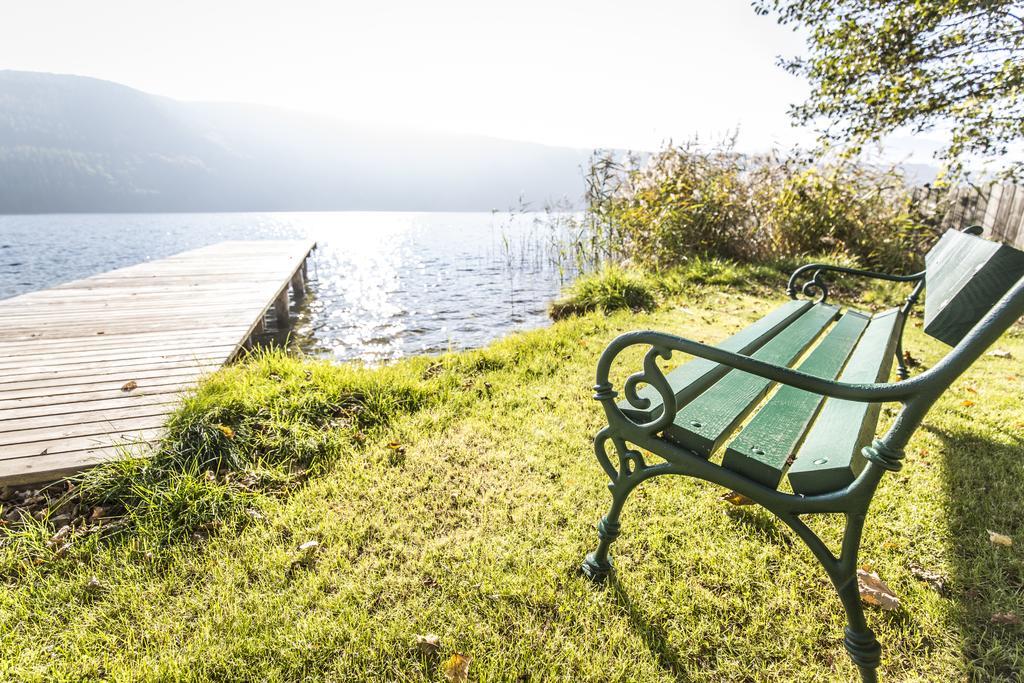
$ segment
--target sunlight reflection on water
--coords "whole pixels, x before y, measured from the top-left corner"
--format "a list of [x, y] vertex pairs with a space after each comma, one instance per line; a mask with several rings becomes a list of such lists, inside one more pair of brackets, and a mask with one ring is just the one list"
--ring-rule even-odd
[[305, 351], [341, 359], [380, 362], [411, 354], [480, 346], [511, 331], [546, 324], [546, 307], [566, 280], [551, 260], [552, 220], [542, 213], [439, 213], [327, 212], [315, 213], [91, 215], [0, 216], [0, 298], [25, 292], [227, 239], [312, 238], [319, 247], [310, 265], [311, 290], [295, 331], [295, 342]]

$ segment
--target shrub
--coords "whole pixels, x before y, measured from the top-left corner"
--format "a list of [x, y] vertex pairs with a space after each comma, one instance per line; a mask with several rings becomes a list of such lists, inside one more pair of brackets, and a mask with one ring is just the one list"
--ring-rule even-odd
[[848, 254], [863, 266], [894, 272], [915, 269], [920, 265], [922, 243], [929, 243], [934, 237], [933, 233], [914, 210], [901, 178], [892, 172], [880, 172], [860, 166], [844, 164], [825, 167], [806, 168], [788, 176], [773, 196], [765, 228], [770, 237], [776, 257], [800, 256], [830, 250]]
[[588, 225], [599, 226], [606, 252], [626, 262], [657, 270], [672, 269], [696, 257], [772, 263], [829, 251], [846, 255], [862, 266], [898, 272], [918, 269], [924, 251], [937, 236], [913, 201], [901, 174], [841, 160], [827, 163], [795, 155], [741, 155], [728, 143], [703, 152], [695, 146], [669, 147], [643, 160], [631, 156], [623, 159], [607, 154], [596, 158], [588, 175]]
[[749, 189], [743, 178], [742, 157], [734, 153], [730, 147], [705, 153], [692, 146], [668, 148], [651, 156], [645, 164], [634, 163], [617, 167], [620, 173], [606, 176], [603, 184], [591, 185], [589, 201], [591, 212], [601, 214], [602, 220], [614, 224], [617, 250], [637, 265], [659, 269], [675, 266], [691, 255], [698, 254], [730, 258], [745, 257], [744, 236], [749, 220]]

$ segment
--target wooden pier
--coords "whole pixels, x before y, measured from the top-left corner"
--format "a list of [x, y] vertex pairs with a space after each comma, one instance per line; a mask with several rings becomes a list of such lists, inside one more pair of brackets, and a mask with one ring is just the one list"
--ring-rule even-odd
[[290, 326], [290, 301], [304, 298], [308, 258], [315, 244], [308, 241], [229, 241], [0, 301], [0, 485], [46, 481], [65, 476], [128, 451], [141, 454], [162, 434], [163, 425], [183, 393], [194, 387], [201, 376], [219, 368], [260, 335], [269, 316], [279, 328]]

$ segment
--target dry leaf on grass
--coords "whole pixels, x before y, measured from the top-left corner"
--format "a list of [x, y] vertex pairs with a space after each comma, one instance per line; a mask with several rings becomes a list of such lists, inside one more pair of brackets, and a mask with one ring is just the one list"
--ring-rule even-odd
[[946, 577], [934, 571], [930, 570], [913, 563], [909, 565], [910, 573], [916, 578], [925, 582], [937, 592], [941, 594], [945, 593], [945, 587]]
[[426, 635], [416, 635], [415, 640], [417, 647], [421, 654], [428, 656], [436, 654], [440, 647], [440, 641], [439, 636], [432, 634]]
[[751, 505], [755, 502], [739, 492], [734, 491], [730, 491], [719, 497], [719, 500], [724, 501], [736, 506]]
[[230, 426], [219, 424], [215, 426], [226, 438], [231, 439], [235, 436], [234, 430]]
[[468, 679], [468, 672], [470, 663], [472, 658], [466, 655], [459, 653], [455, 653], [444, 665], [444, 674], [447, 680], [451, 683], [465, 683]]
[[317, 555], [320, 545], [318, 541], [314, 540], [309, 540], [298, 546], [299, 555], [292, 560], [285, 575], [291, 577], [298, 568], [309, 568], [315, 565], [317, 559]]
[[138, 387], [138, 383], [134, 380], [131, 380], [122, 385], [121, 390], [125, 392], [129, 392], [134, 390]]
[[1013, 357], [1010, 351], [1003, 349], [996, 349], [985, 354], [991, 356], [998, 358], [1005, 359], [1009, 359]]
[[858, 586], [861, 599], [867, 604], [878, 607], [884, 610], [896, 610], [900, 604], [899, 600], [888, 585], [874, 572], [869, 572], [863, 569], [857, 569]]
[[995, 545], [1005, 546], [1007, 547], [1012, 546], [1013, 542], [1011, 537], [991, 530], [987, 530], [990, 542]]
[[961, 405], [965, 407], [971, 407], [975, 405], [975, 402], [970, 400], [964, 399], [966, 400], [961, 401]]
[[1011, 612], [1004, 612], [1000, 613], [993, 613], [989, 621], [994, 624], [1007, 625], [1020, 625], [1022, 621], [1021, 617], [1015, 613]]

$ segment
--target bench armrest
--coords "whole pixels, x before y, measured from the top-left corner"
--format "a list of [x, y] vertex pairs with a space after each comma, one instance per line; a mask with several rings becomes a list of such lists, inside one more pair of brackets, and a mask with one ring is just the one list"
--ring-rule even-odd
[[658, 357], [667, 360], [677, 351], [709, 360], [780, 383], [825, 396], [853, 401], [875, 403], [905, 401], [920, 392], [922, 382], [918, 378], [897, 383], [878, 383], [856, 384], [824, 379], [796, 370], [670, 334], [647, 330], [625, 333], [613, 340], [601, 355], [597, 370], [594, 398], [602, 402], [611, 419], [613, 414], [629, 423], [636, 425], [635, 421], [625, 416], [614, 402], [617, 395], [609, 380], [609, 372], [617, 356], [624, 350], [632, 346], [641, 345], [650, 347], [643, 361], [643, 371], [631, 375], [626, 381], [623, 390], [629, 404], [641, 410], [649, 407], [650, 400], [638, 396], [636, 391], [638, 384], [650, 384], [662, 398], [664, 409], [661, 415], [650, 422], [636, 426], [650, 434], [660, 432], [672, 423], [678, 408], [675, 395], [657, 361]]
[[[789, 278], [786, 291], [790, 298], [797, 298], [798, 291], [804, 295], [810, 297], [817, 297], [819, 302], [823, 302], [827, 299], [829, 292], [828, 282], [822, 277], [822, 273], [829, 272], [852, 275], [873, 279], [896, 282], [915, 282], [919, 284], [923, 282], [925, 275], [925, 271], [906, 275], [898, 275], [822, 263], [812, 263], [797, 268]], [[808, 278], [803, 284], [798, 290], [798, 283], [804, 278]], [[914, 300], [916, 301], [918, 292], [915, 290]]]

